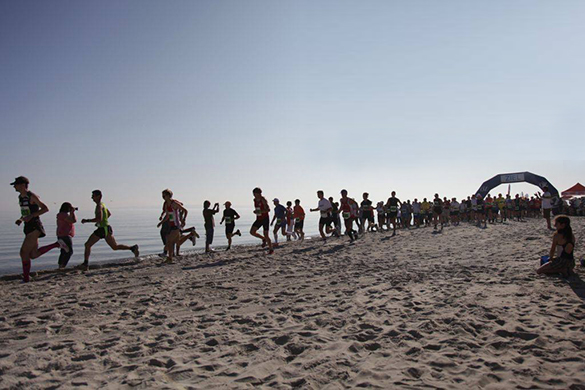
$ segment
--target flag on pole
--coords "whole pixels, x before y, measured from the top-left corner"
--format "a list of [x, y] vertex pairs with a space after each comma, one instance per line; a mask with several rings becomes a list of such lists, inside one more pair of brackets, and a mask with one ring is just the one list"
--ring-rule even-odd
[[508, 195], [510, 195], [511, 191], [511, 184], [509, 184], [508, 189]]

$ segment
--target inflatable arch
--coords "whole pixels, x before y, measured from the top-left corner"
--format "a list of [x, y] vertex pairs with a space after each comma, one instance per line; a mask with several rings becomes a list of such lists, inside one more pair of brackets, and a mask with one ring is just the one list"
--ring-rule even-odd
[[484, 197], [494, 188], [502, 184], [521, 182], [526, 182], [534, 185], [538, 187], [542, 190], [544, 186], [547, 186], [549, 191], [554, 199], [559, 197], [559, 192], [547, 179], [529, 172], [522, 172], [518, 173], [499, 174], [483, 183], [476, 193]]

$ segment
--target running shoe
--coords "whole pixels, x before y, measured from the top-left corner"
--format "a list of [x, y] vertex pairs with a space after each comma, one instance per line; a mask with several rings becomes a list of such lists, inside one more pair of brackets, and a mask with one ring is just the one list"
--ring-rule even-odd
[[135, 245], [131, 247], [131, 250], [137, 259], [139, 256], [139, 249], [138, 245]]
[[58, 241], [59, 247], [67, 253], [70, 251], [68, 245], [62, 239], [58, 239]]

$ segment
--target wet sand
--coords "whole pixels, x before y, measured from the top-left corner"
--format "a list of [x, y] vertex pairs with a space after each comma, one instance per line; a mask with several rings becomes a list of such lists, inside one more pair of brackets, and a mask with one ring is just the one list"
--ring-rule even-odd
[[[326, 244], [313, 240], [283, 244], [271, 257], [258, 247], [237, 247], [230, 253], [185, 256], [172, 265], [160, 266], [154, 257], [93, 269], [88, 272], [42, 273], [30, 285], [7, 279], [0, 283], [0, 388], [62, 388], [81, 387], [130, 388], [182, 388], [189, 389], [273, 387], [278, 388], [423, 388], [585, 388], [585, 271], [577, 265], [577, 276], [569, 280], [535, 275], [540, 256], [548, 253], [551, 235], [542, 219], [478, 229], [466, 224], [434, 234], [430, 228], [399, 231], [395, 238], [388, 233], [371, 233], [350, 245], [346, 239], [332, 239]], [[577, 240], [585, 236], [585, 219], [572, 219]]]

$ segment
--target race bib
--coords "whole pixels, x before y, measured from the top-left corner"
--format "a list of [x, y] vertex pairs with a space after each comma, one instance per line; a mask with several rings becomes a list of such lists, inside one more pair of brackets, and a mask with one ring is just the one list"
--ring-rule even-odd
[[233, 222], [234, 222], [232, 217], [226, 217], [225, 219], [225, 223], [228, 224], [233, 224]]
[[28, 206], [21, 206], [21, 216], [24, 217], [29, 216], [31, 214], [30, 209]]
[[298, 223], [300, 223], [301, 219], [299, 218], [295, 218], [295, 222]]
[[343, 218], [345, 219], [349, 219], [351, 215], [350, 212], [343, 212]]

